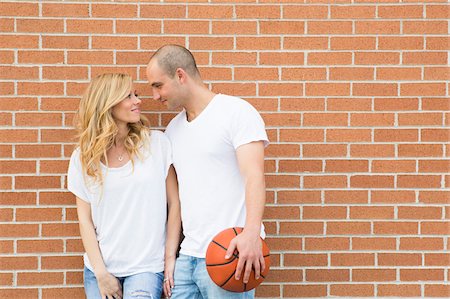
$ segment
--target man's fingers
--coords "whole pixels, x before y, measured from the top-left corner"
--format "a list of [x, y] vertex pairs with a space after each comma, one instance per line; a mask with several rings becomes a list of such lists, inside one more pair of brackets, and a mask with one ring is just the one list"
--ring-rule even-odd
[[254, 265], [255, 275], [255, 279], [259, 279], [260, 277], [260, 262], [258, 259], [257, 262], [256, 260], [254, 264], [253, 267]]
[[225, 259], [229, 259], [233, 254], [234, 250], [235, 252], [236, 246], [236, 242], [234, 238], [230, 243], [227, 250], [225, 257]]
[[266, 267], [265, 262], [265, 260], [263, 256], [261, 254], [260, 260], [259, 258], [260, 264], [260, 273], [264, 272]]
[[238, 280], [239, 280], [241, 276], [241, 271], [242, 273], [245, 264], [245, 263], [246, 262], [241, 259], [239, 259], [235, 274], [235, 279]]
[[250, 275], [250, 274], [252, 270], [252, 265], [251, 261], [248, 260], [246, 263], [244, 275], [243, 281], [244, 283], [248, 283], [248, 282]]

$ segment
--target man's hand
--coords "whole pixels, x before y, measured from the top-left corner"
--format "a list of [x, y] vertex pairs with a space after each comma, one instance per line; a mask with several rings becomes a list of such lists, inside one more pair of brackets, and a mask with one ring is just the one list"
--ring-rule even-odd
[[242, 233], [232, 239], [228, 248], [225, 258], [227, 259], [231, 257], [236, 248], [239, 254], [239, 259], [235, 275], [235, 279], [238, 280], [241, 278], [242, 271], [244, 270], [243, 282], [247, 284], [252, 270], [253, 267], [255, 273], [255, 279], [259, 279], [260, 273], [264, 271], [265, 267], [265, 263], [264, 258], [262, 252], [262, 243], [260, 238], [259, 231], [257, 233], [253, 232], [246, 232], [245, 229]]

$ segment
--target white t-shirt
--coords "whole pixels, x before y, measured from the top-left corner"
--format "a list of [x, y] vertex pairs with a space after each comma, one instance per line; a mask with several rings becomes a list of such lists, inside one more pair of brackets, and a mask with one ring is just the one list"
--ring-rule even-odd
[[[104, 178], [103, 197], [99, 202], [100, 192], [99, 186], [90, 187], [86, 185], [82, 173], [79, 147], [74, 151], [71, 157], [68, 173], [68, 190], [84, 201], [90, 203], [93, 221], [102, 256], [107, 269], [112, 274], [117, 277], [122, 277], [144, 272], [160, 272], [164, 270], [164, 259], [166, 224], [166, 187], [165, 183], [169, 168], [172, 163], [170, 142], [162, 132], [154, 130], [150, 135], [150, 145], [142, 161], [136, 157], [133, 170], [131, 161], [121, 167], [115, 168], [108, 168], [102, 164], [102, 171]], [[86, 253], [83, 260], [88, 269], [93, 270]]]
[[[217, 94], [202, 112], [192, 121], [188, 123], [185, 111], [180, 112], [170, 123], [165, 131], [172, 144], [173, 162], [178, 177], [184, 238], [181, 247], [181, 254], [204, 258], [209, 243], [216, 234], [226, 228], [245, 225], [246, 212], [245, 201], [245, 184], [240, 172], [237, 160], [236, 149], [240, 146], [255, 141], [263, 141], [268, 145], [268, 140], [263, 120], [257, 111], [247, 102], [239, 98]], [[262, 226], [261, 233], [264, 238], [264, 230]]]

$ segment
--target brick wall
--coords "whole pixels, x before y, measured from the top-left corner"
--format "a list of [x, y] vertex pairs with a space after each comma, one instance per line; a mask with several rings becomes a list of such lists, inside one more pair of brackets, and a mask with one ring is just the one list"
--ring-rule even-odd
[[102, 72], [123, 71], [132, 75], [143, 98], [145, 110], [154, 127], [163, 129], [174, 115], [152, 99], [145, 75], [145, 66], [151, 53], [166, 42], [185, 45], [193, 51], [204, 79], [214, 91], [240, 96], [252, 103], [262, 113], [272, 145], [266, 151], [267, 199], [265, 219], [272, 256], [272, 269], [269, 278], [257, 291], [258, 297], [395, 296], [447, 296], [450, 292], [449, 217], [449, 112], [448, 26], [449, 8], [447, 1], [354, 0], [254, 1], [147, 1], [1, 1], [0, 10], [0, 298], [82, 298], [82, 245], [79, 238], [74, 197], [65, 189], [68, 160], [73, 148], [72, 119], [82, 92], [91, 78]]

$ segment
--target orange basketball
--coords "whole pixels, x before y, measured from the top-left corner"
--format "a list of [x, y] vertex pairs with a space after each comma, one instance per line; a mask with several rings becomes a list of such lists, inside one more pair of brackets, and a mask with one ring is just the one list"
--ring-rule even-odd
[[233, 227], [225, 230], [216, 235], [210, 243], [206, 253], [206, 268], [212, 280], [219, 286], [227, 291], [236, 292], [245, 292], [256, 288], [265, 278], [269, 272], [270, 262], [270, 255], [269, 248], [263, 239], [262, 242], [262, 250], [265, 263], [265, 270], [260, 275], [260, 279], [255, 279], [255, 273], [253, 268], [247, 285], [243, 282], [244, 272], [243, 270], [239, 281], [234, 278], [239, 258], [239, 253], [235, 250], [233, 256], [228, 259], [225, 259], [225, 255], [228, 247], [232, 239], [242, 232], [243, 228], [239, 227]]

